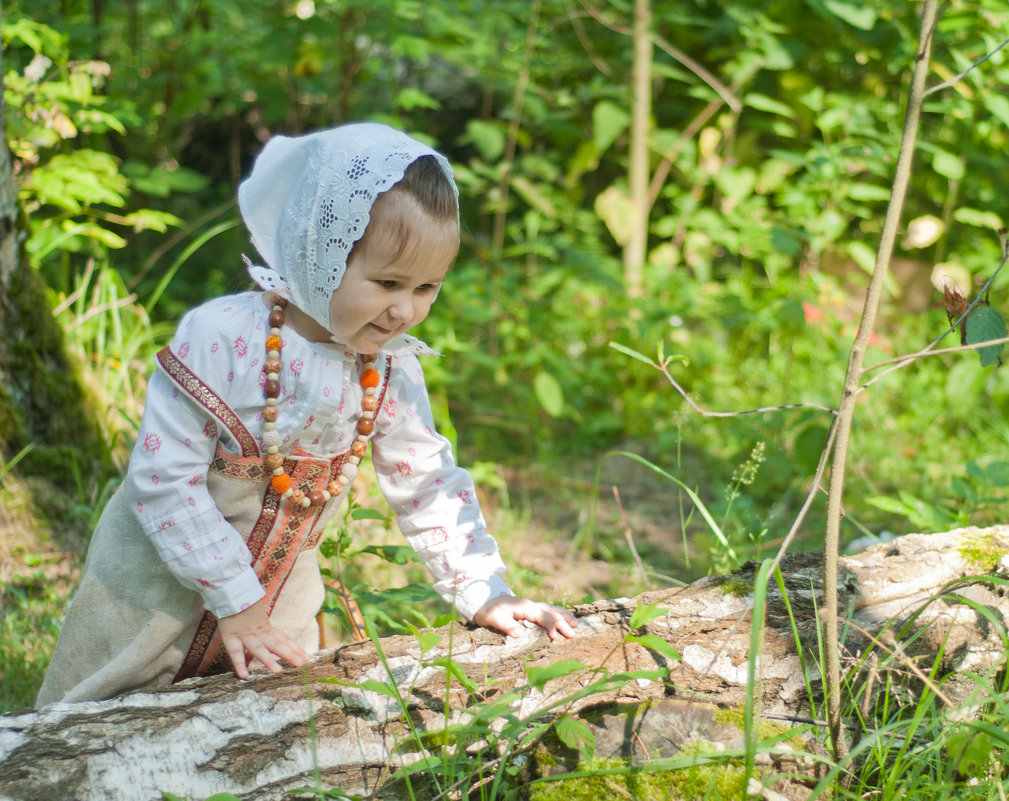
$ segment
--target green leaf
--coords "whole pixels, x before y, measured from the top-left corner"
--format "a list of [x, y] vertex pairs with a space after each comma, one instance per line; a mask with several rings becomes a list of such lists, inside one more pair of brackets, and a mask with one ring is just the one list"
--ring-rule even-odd
[[877, 12], [871, 3], [861, 4], [848, 3], [841, 0], [824, 0], [823, 6], [837, 17], [853, 27], [867, 31], [873, 28], [877, 19]]
[[939, 174], [951, 180], [958, 180], [962, 179], [965, 173], [965, 167], [963, 162], [960, 157], [951, 153], [941, 150], [936, 150], [933, 156], [933, 169]]
[[778, 115], [790, 119], [794, 119], [794, 113], [791, 107], [779, 101], [759, 93], [750, 93], [745, 96], [744, 100], [746, 105], [757, 110]]
[[601, 154], [609, 148], [620, 134], [628, 127], [630, 120], [630, 115], [621, 107], [607, 100], [603, 100], [594, 107], [592, 112], [593, 126], [593, 139], [597, 152]]
[[[988, 306], [979, 306], [973, 310], [966, 320], [966, 344], [972, 344], [1005, 337], [1007, 333], [1006, 323], [1000, 312]], [[1005, 344], [986, 346], [978, 349], [982, 368], [999, 362]]]
[[625, 641], [639, 643], [647, 648], [660, 654], [670, 660], [677, 661], [681, 660], [681, 654], [667, 641], [656, 635], [644, 634], [646, 635], [632, 635], [625, 638]]
[[653, 603], [645, 605], [638, 605], [632, 614], [628, 625], [631, 630], [636, 630], [646, 625], [650, 622], [669, 613], [667, 608], [657, 608], [659, 601]]
[[469, 692], [475, 695], [479, 689], [478, 685], [465, 673], [465, 671], [457, 661], [447, 657], [444, 657], [433, 660], [430, 664], [434, 666], [442, 667], [449, 675], [453, 677]]
[[550, 665], [543, 667], [526, 666], [526, 673], [531, 685], [538, 689], [542, 689], [547, 682], [574, 673], [587, 670], [587, 666], [577, 660], [561, 660]]
[[952, 214], [955, 220], [964, 224], [991, 230], [999, 230], [1003, 225], [1001, 218], [993, 212], [964, 207], [960, 207]]
[[848, 197], [854, 200], [865, 202], [878, 201], [885, 201], [889, 200], [890, 194], [890, 190], [884, 187], [865, 183], [852, 183], [847, 190]]
[[420, 562], [419, 558], [411, 547], [398, 545], [369, 545], [359, 550], [358, 553], [366, 553], [375, 555], [387, 562], [398, 565], [405, 565], [411, 562]]
[[466, 127], [466, 140], [474, 145], [486, 161], [491, 162], [499, 158], [505, 149], [506, 138], [504, 130], [498, 125], [480, 120], [470, 120]]
[[362, 690], [374, 692], [391, 698], [396, 700], [400, 700], [398, 689], [394, 686], [386, 682], [382, 682], [372, 679], [368, 679], [364, 681], [354, 684], [347, 684], [347, 686], [355, 687]]
[[419, 631], [415, 634], [422, 655], [439, 644], [442, 639], [442, 635], [432, 631]]
[[610, 342], [609, 347], [646, 364], [653, 367], [657, 366], [655, 361], [637, 351], [615, 342]]
[[1009, 486], [1009, 462], [1003, 461], [996, 461], [988, 465], [986, 472], [987, 480], [990, 485], [994, 487], [1004, 487]]
[[183, 221], [175, 215], [165, 212], [149, 209], [141, 209], [128, 215], [124, 219], [125, 223], [130, 226], [136, 231], [152, 230], [163, 233], [171, 226], [182, 227]]
[[958, 774], [967, 777], [972, 777], [987, 769], [992, 755], [992, 741], [986, 733], [968, 730], [950, 735], [947, 742], [949, 756]]
[[590, 758], [594, 754], [595, 744], [595, 737], [587, 722], [583, 720], [569, 717], [562, 717], [556, 724], [556, 731], [559, 738], [564, 744]]
[[550, 416], [555, 418], [560, 417], [564, 409], [563, 391], [558, 381], [551, 373], [541, 370], [534, 377], [533, 386], [536, 397], [541, 406]]
[[408, 111], [418, 108], [436, 109], [440, 108], [440, 103], [433, 97], [419, 89], [412, 87], [406, 87], [398, 92], [395, 99], [395, 105], [403, 110]]
[[356, 508], [351, 513], [351, 520], [364, 520], [366, 519], [388, 521], [390, 517], [376, 510], [365, 508]]

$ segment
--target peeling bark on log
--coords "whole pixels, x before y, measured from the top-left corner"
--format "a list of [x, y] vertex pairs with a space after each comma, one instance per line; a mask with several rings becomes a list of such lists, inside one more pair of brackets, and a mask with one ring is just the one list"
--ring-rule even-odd
[[[193, 680], [157, 692], [138, 692], [105, 702], [54, 705], [44, 710], [0, 717], [0, 800], [30, 801], [58, 799], [161, 799], [162, 790], [197, 800], [222, 791], [255, 801], [280, 801], [290, 789], [321, 784], [364, 796], [392, 798], [397, 794], [382, 786], [402, 761], [423, 756], [395, 751], [406, 730], [397, 702], [383, 694], [327, 682], [387, 681], [388, 675], [374, 644], [364, 642], [321, 653], [308, 667], [239, 682], [229, 675]], [[635, 606], [655, 602], [669, 611], [645, 627], [681, 652], [664, 682], [637, 679], [574, 703], [564, 711], [581, 714], [596, 734], [597, 755], [638, 759], [676, 754], [691, 739], [740, 747], [741, 731], [729, 721], [745, 699], [753, 564], [731, 575], [702, 579], [686, 587], [580, 606], [577, 638], [552, 643], [536, 628], [510, 640], [486, 630], [457, 626], [440, 629], [441, 643], [421, 656], [415, 637], [389, 637], [380, 642], [390, 670], [409, 701], [411, 721], [420, 731], [438, 731], [445, 725], [446, 675], [431, 660], [450, 655], [480, 689], [475, 699], [454, 679], [448, 692], [453, 721], [466, 720], [467, 707], [528, 684], [525, 668], [574, 659], [615, 672], [657, 668], [665, 659], [637, 644], [622, 642]], [[958, 581], [958, 595], [969, 598], [1004, 625], [1009, 617], [1009, 601], [998, 586], [962, 579], [1004, 567], [999, 561], [1009, 550], [1009, 525], [928, 535], [909, 535], [842, 560], [840, 607], [857, 627], [844, 644], [849, 656], [869, 645], [860, 630], [903, 642], [917, 656], [942, 651], [941, 675], [967, 670], [977, 674], [1001, 665], [1005, 655], [998, 629], [971, 607], [951, 597], [930, 600]], [[819, 675], [800, 662], [786, 604], [772, 581], [760, 663], [763, 713], [801, 717], [811, 715], [805, 681], [818, 691]], [[815, 653], [820, 554], [806, 553], [787, 556], [781, 567], [802, 648]], [[528, 717], [591, 682], [596, 675], [581, 671], [551, 681], [541, 690], [525, 690], [516, 703], [515, 714]]]

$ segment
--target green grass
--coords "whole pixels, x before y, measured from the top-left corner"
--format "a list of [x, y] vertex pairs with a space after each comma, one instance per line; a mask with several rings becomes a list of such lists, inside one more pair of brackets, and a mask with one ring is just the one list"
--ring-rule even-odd
[[59, 625], [68, 595], [68, 583], [64, 577], [55, 576], [52, 566], [28, 557], [27, 562], [36, 562], [37, 567], [30, 567], [0, 583], [0, 664], [3, 668], [0, 684], [0, 713], [7, 713], [32, 707], [58, 636]]

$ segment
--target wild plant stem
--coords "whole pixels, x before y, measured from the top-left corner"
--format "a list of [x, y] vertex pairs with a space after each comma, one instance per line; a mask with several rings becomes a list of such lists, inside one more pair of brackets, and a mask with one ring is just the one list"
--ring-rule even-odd
[[892, 187], [874, 267], [867, 292], [859, 329], [850, 353], [844, 386], [836, 420], [836, 433], [828, 491], [823, 570], [823, 618], [825, 629], [825, 672], [826, 710], [834, 759], [840, 763], [848, 754], [848, 745], [843, 734], [841, 715], [840, 649], [838, 619], [838, 565], [842, 502], [848, 449], [866, 350], [874, 328], [888, 266], [892, 255], [911, 174], [911, 168], [921, 113], [933, 33], [937, 16], [937, 0], [923, 0], [918, 50], [912, 75], [906, 114]]

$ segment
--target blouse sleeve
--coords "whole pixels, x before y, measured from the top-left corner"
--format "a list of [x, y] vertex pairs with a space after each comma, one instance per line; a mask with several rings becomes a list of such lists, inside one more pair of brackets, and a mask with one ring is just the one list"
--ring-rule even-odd
[[125, 488], [141, 525], [167, 567], [183, 585], [200, 593], [207, 610], [219, 617], [236, 613], [258, 601], [265, 593], [251, 565], [251, 556], [240, 533], [227, 522], [217, 508], [207, 488], [207, 474], [218, 440], [217, 425], [210, 415], [183, 393], [159, 369], [148, 384], [145, 410], [125, 481]]
[[491, 598], [512, 594], [503, 577], [506, 570], [493, 537], [488, 533], [469, 473], [455, 464], [449, 441], [435, 431], [430, 405], [421, 367], [415, 356], [396, 358], [373, 442], [373, 461], [380, 487], [396, 514], [401, 531], [432, 573], [435, 590], [468, 620]]

